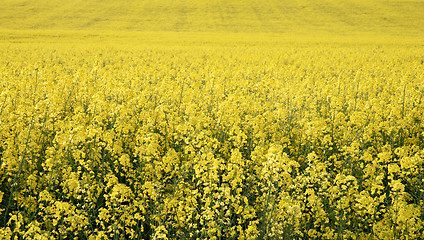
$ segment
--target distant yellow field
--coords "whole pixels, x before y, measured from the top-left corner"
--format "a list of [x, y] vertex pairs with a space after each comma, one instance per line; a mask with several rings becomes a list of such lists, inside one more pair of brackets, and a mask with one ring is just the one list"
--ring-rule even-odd
[[[132, 43], [145, 39], [144, 33], [171, 33], [172, 40], [186, 39], [185, 32], [202, 33], [207, 35], [202, 41], [212, 36], [213, 41], [218, 38], [226, 38], [228, 33], [240, 33], [239, 40], [243, 40], [249, 34], [257, 35], [268, 33], [283, 39], [317, 38], [330, 41], [334, 38], [357, 40], [362, 38], [399, 39], [412, 38], [422, 43], [424, 32], [424, 1], [420, 0], [411, 1], [375, 0], [371, 1], [357, 0], [338, 1], [334, 0], [321, 0], [317, 1], [301, 0], [290, 1], [272, 0], [259, 1], [253, 0], [212, 0], [208, 1], [160, 0], [139, 0], [127, 1], [105, 0], [77, 0], [73, 1], [57, 0], [38, 0], [34, 1], [18, 0], [3, 0], [0, 12], [0, 40], [23, 41], [36, 41], [40, 36], [43, 42], [47, 36], [49, 41], [80, 40], [84, 38], [107, 39], [111, 37], [118, 39], [122, 38], [126, 41], [130, 37], [137, 36]], [[175, 35], [177, 31], [185, 34]]]
[[0, 28], [9, 29], [97, 30], [151, 31], [216, 32], [253, 32], [290, 33], [318, 33], [342, 35], [348, 35], [354, 33], [366, 33], [400, 35], [408, 34], [415, 35], [421, 35], [424, 30], [424, 0], [410, 0], [374, 0], [370, 1], [360, 0], [322, 0], [318, 1], [300, 0], [285, 1], [277, 0], [258, 1], [254, 0], [199, 0], [195, 1], [175, 0], [143, 0], [127, 1], [105, 0], [76, 0], [72, 1], [60, 0], [39, 0], [35, 1], [17, 0], [3, 0], [0, 12]]
[[424, 239], [424, 1], [340, 1], [214, 0], [210, 1], [96, 0], [2, 0], [0, 5], [0, 239], [347, 239]]

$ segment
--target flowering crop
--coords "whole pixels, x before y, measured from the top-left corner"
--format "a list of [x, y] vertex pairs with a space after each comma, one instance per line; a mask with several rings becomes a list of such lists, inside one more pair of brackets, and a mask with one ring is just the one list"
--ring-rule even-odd
[[0, 49], [0, 236], [7, 239], [59, 239], [63, 238], [96, 239], [343, 239], [423, 239], [424, 213], [424, 49], [413, 45], [324, 45], [316, 44], [310, 47], [298, 46], [185, 47], [171, 46], [163, 50], [148, 47], [141, 50], [50, 50], [46, 48], [35, 48], [30, 51], [12, 47]]

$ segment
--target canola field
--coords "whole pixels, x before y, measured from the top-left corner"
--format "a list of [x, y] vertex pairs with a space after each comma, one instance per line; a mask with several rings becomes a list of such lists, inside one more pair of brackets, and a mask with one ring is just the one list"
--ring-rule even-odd
[[37, 1], [5, 0], [0, 15], [0, 239], [406, 239], [424, 239], [424, 1], [310, 1], [302, 0], [287, 2], [268, 0], [261, 4], [254, 1], [123, 1]]

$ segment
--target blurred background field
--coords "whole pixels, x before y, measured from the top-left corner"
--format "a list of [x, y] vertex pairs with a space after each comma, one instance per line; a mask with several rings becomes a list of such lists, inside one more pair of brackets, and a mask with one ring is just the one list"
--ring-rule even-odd
[[408, 1], [379, 0], [369, 1], [339, 1], [331, 0], [309, 1], [305, 0], [287, 1], [272, 0], [260, 1], [248, 0], [234, 1], [216, 0], [206, 1], [160, 0], [131, 1], [97, 0], [86, 1], [44, 0], [33, 1], [23, 0], [4, 0], [0, 9], [0, 42], [5, 43], [22, 43], [31, 42], [56, 43], [71, 42], [75, 43], [102, 42], [118, 45], [173, 44], [189, 44], [196, 43], [201, 45], [225, 41], [240, 42], [300, 42], [304, 41], [321, 42], [392, 42], [401, 43], [406, 42], [422, 44], [424, 33], [424, 0]]

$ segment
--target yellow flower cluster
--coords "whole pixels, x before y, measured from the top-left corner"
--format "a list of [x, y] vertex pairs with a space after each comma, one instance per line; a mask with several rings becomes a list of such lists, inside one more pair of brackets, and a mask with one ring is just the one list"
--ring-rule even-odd
[[46, 48], [35, 48], [29, 51], [8, 46], [0, 50], [0, 237], [8, 239], [287, 239], [423, 239], [424, 217], [424, 71], [422, 47], [411, 45], [396, 46], [392, 45], [375, 46], [364, 44], [339, 45], [335, 43], [276, 47], [253, 45], [206, 47], [169, 46], [165, 49], [146, 48], [132, 51], [115, 49], [93, 50], [50, 50]]

